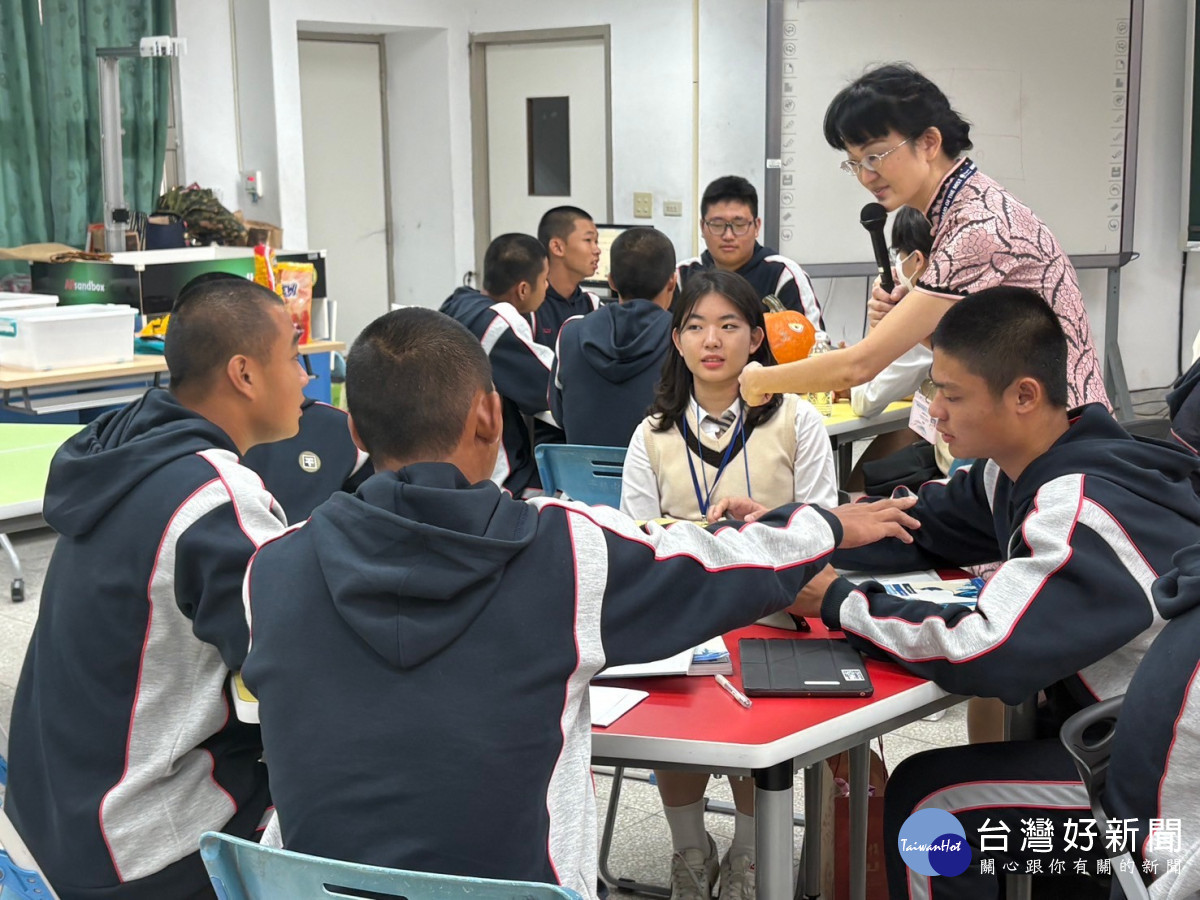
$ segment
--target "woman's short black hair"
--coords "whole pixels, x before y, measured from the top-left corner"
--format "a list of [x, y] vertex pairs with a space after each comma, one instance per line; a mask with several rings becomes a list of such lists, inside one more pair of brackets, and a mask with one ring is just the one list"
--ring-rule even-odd
[[849, 145], [861, 145], [884, 137], [892, 130], [911, 140], [916, 139], [932, 127], [938, 128], [942, 136], [943, 152], [952, 159], [972, 148], [969, 123], [952, 108], [946, 96], [937, 86], [908, 63], [890, 63], [871, 69], [838, 92], [827, 109], [824, 122], [824, 135], [830, 146], [841, 151]]

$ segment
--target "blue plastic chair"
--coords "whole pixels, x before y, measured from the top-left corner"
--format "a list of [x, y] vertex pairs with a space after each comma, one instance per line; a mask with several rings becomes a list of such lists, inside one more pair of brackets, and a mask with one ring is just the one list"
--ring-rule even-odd
[[543, 444], [535, 447], [535, 459], [545, 495], [552, 495], [560, 491], [569, 498], [591, 505], [604, 505], [619, 509], [621, 495], [623, 466], [627, 448], [565, 444]]
[[207, 832], [200, 839], [200, 851], [218, 900], [328, 900], [334, 898], [361, 900], [363, 891], [376, 898], [394, 897], [412, 900], [582, 900], [574, 891], [552, 884], [484, 879], [399, 870], [326, 859], [273, 848], [215, 832]]
[[45, 877], [5, 813], [0, 808], [0, 900], [57, 900], [57, 896], [50, 886]]

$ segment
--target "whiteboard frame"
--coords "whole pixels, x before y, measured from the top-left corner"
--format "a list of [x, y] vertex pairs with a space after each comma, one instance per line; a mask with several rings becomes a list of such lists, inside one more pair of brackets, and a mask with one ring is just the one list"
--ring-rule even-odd
[[1180, 228], [1179, 239], [1181, 248], [1188, 252], [1200, 251], [1200, 241], [1189, 241], [1188, 237], [1190, 222], [1190, 186], [1193, 123], [1193, 105], [1195, 86], [1195, 72], [1196, 0], [1187, 0], [1186, 21], [1185, 62], [1182, 171], [1182, 188]]
[[[1121, 243], [1119, 253], [1073, 255], [1069, 258], [1077, 269], [1106, 269], [1124, 266], [1133, 258], [1134, 223], [1144, 15], [1144, 0], [1129, 0], [1130, 20], [1122, 207]], [[782, 150], [783, 59], [782, 54], [782, 32], [786, 0], [768, 0], [767, 19], [767, 51], [766, 156], [764, 174], [764, 208], [771, 213], [764, 223], [764, 244], [779, 247], [780, 189], [780, 170]], [[824, 278], [875, 275], [878, 267], [864, 256], [864, 260], [841, 263], [807, 264], [798, 260], [812, 278]], [[1189, 16], [1195, 15], [1195, 0], [1189, 0]], [[1186, 212], [1184, 213], [1184, 235], [1186, 239]], [[1185, 185], [1188, 164], [1185, 154]], [[869, 244], [863, 240], [864, 252]], [[1190, 86], [1187, 90], [1190, 103]]]

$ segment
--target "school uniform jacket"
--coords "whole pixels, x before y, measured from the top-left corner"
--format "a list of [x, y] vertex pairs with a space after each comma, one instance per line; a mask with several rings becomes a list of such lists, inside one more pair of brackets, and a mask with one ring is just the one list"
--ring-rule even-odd
[[261, 549], [250, 566], [245, 589], [253, 642], [242, 674], [257, 698], [273, 794], [286, 849], [363, 863], [473, 876], [560, 883], [591, 899], [596, 893], [597, 818], [590, 769], [589, 680], [601, 667], [659, 659], [790, 604], [796, 591], [823, 565], [842, 530], [834, 517], [813, 507], [788, 506], [760, 524], [703, 528], [687, 523], [640, 526], [615, 510], [545, 498], [519, 502], [487, 482], [471, 485], [450, 463], [422, 463], [371, 477], [355, 495], [336, 494], [304, 524]]
[[563, 427], [567, 443], [625, 447], [648, 411], [660, 380], [663, 361], [670, 346], [671, 314], [651, 301], [636, 299], [607, 305], [589, 315], [569, 318], [560, 331], [550, 386], [550, 409]]
[[1164, 623], [1151, 598], [1152, 582], [1170, 567], [1173, 552], [1200, 539], [1200, 503], [1188, 480], [1199, 463], [1192, 454], [1169, 443], [1134, 438], [1121, 428], [1102, 405], [1094, 403], [1072, 413], [1069, 430], [1013, 482], [991, 460], [922, 487], [912, 513], [921, 523], [910, 546], [893, 539], [834, 556], [837, 567], [878, 572], [950, 567], [1004, 561], [980, 594], [977, 609], [894, 598], [872, 581], [857, 587], [841, 578], [826, 592], [821, 616], [830, 628], [843, 628], [851, 644], [872, 655], [892, 659], [954, 693], [997, 697], [1014, 704], [1045, 688], [1059, 721], [1080, 708], [1124, 692], [1139, 661]]
[[550, 374], [554, 359], [551, 348], [533, 341], [527, 322], [511, 304], [497, 301], [475, 290], [463, 287], [457, 289], [443, 304], [440, 311], [452, 317], [468, 328], [479, 340], [491, 363], [493, 383], [502, 398], [503, 426], [502, 447], [491, 479], [517, 497], [527, 487], [538, 482], [532, 451], [530, 428], [524, 417], [548, 413]]
[[308, 398], [302, 405], [299, 432], [295, 437], [254, 447], [244, 455], [243, 464], [257, 473], [270, 493], [282, 507], [290, 523], [307, 519], [314, 508], [338, 491], [352, 492], [374, 472], [367, 454], [357, 448], [350, 435], [345, 411]]
[[1194, 452], [1200, 453], [1200, 360], [1197, 360], [1176, 380], [1166, 398], [1172, 425], [1172, 435], [1182, 444]]
[[59, 535], [47, 572], [39, 613], [16, 690], [12, 717], [6, 811], [62, 900], [155, 900], [192, 895], [208, 883], [198, 852], [199, 835], [210, 829], [252, 838], [269, 804], [259, 731], [230, 716], [229, 673], [241, 667], [249, 638], [240, 588], [249, 558], [260, 543], [284, 530], [283, 515], [255, 474], [239, 464], [235, 446], [220, 428], [185, 408], [165, 390], [153, 390], [123, 409], [106, 413], [62, 446], [50, 467], [43, 515]]
[[1103, 805], [1110, 819], [1135, 819], [1138, 849], [1143, 860], [1154, 862], [1156, 877], [1149, 890], [1153, 900], [1182, 900], [1200, 895], [1200, 664], [1200, 544], [1181, 549], [1173, 559], [1174, 568], [1153, 585], [1153, 596], [1160, 615], [1169, 620], [1148, 651], [1129, 685], [1113, 741]]
[[555, 348], [562, 325], [565, 321], [575, 316], [585, 315], [600, 308], [601, 301], [598, 295], [578, 285], [569, 297], [564, 297], [552, 285], [548, 285], [544, 301], [540, 307], [528, 316], [531, 331], [535, 342], [550, 349]]
[[[761, 298], [771, 294], [775, 295], [785, 307], [802, 312], [818, 330], [824, 330], [821, 308], [808, 275], [796, 262], [756, 242], [754, 254], [737, 272], [753, 286]], [[680, 289], [686, 285], [687, 280], [696, 272], [714, 269], [716, 265], [710, 252], [706, 250], [699, 256], [682, 261], [677, 265]]]

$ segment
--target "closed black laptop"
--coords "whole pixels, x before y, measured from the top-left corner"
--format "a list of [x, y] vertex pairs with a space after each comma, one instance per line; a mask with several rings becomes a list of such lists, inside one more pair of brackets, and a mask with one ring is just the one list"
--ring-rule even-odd
[[739, 644], [743, 690], [748, 696], [853, 697], [866, 697], [873, 695], [873, 686], [862, 657], [843, 640], [823, 639], [794, 640], [790, 639], [740, 639]]

